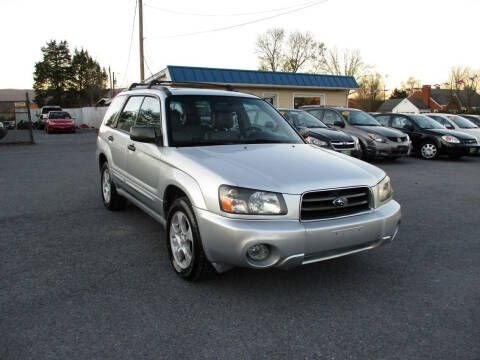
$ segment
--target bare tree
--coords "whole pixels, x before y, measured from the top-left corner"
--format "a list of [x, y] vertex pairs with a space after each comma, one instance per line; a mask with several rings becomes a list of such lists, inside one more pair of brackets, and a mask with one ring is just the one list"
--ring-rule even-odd
[[401, 82], [401, 87], [405, 89], [410, 89], [419, 88], [423, 85], [421, 85], [421, 81], [412, 76], [410, 76], [405, 82]]
[[[478, 90], [479, 86], [479, 80], [477, 75], [475, 71], [468, 67], [458, 66], [453, 66], [450, 71], [449, 76], [449, 87], [452, 91], [451, 96], [453, 98], [455, 93], [461, 105], [465, 106], [469, 110], [471, 110], [473, 103], [473, 99]], [[459, 92], [464, 89], [463, 93]]]
[[380, 105], [383, 101], [383, 93], [385, 86], [383, 77], [379, 72], [374, 73], [364, 74], [359, 81], [359, 88], [354, 96], [358, 107], [367, 112], [376, 111]]
[[308, 70], [307, 66], [313, 64], [317, 58], [324, 50], [324, 44], [317, 42], [310, 32], [303, 33], [296, 31], [289, 34], [283, 59], [282, 66], [282, 70], [290, 72], [297, 72], [300, 70]]
[[335, 47], [325, 51], [318, 57], [315, 69], [315, 73], [324, 73], [337, 75], [352, 76], [359, 80], [373, 68], [364, 62], [359, 49], [349, 50], [351, 49], [339, 49]]
[[285, 31], [281, 28], [271, 28], [265, 33], [257, 37], [255, 52], [259, 59], [260, 63], [259, 67], [261, 71], [262, 70], [278, 71], [280, 68], [283, 56], [282, 51], [283, 44], [285, 36]]

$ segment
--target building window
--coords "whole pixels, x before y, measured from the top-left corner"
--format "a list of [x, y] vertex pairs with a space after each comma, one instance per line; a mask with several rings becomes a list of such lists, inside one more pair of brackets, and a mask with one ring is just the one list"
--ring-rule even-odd
[[325, 103], [325, 96], [322, 94], [313, 94], [315, 95], [310, 94], [306, 95], [307, 94], [294, 94], [293, 97], [294, 108], [296, 109], [302, 106], [311, 105], [324, 105]]
[[275, 107], [278, 107], [278, 93], [269, 93], [265, 92], [264, 94], [263, 92], [263, 98], [270, 103]]

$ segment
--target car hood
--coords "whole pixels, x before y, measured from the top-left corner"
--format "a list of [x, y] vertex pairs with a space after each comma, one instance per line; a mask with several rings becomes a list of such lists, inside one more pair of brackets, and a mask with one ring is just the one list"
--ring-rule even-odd
[[349, 142], [353, 141], [353, 140], [352, 136], [342, 132], [334, 129], [324, 128], [309, 128], [309, 135], [322, 140], [333, 141], [341, 141], [345, 142], [349, 141]]
[[392, 128], [381, 126], [354, 126], [358, 129], [363, 130], [366, 132], [380, 135], [386, 137], [400, 137], [405, 135], [404, 133], [399, 130], [394, 129]]
[[459, 131], [447, 129], [423, 129], [426, 133], [433, 134], [439, 136], [450, 135], [458, 138], [459, 139], [465, 140], [474, 138], [473, 136]]
[[307, 191], [314, 190], [358, 186], [373, 186], [386, 175], [381, 169], [355, 158], [307, 144], [256, 144], [252, 145], [235, 145], [192, 147], [176, 148], [172, 153], [171, 160], [178, 167], [190, 175], [200, 184], [201, 188], [207, 187], [213, 188], [216, 193], [220, 185], [225, 184], [248, 188], [291, 194], [300, 194]]

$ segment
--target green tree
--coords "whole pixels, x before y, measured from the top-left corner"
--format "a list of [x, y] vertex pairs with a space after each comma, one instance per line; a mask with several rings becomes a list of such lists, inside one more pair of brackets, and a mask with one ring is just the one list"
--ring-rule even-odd
[[409, 94], [408, 93], [406, 90], [395, 88], [392, 93], [390, 97], [390, 99], [400, 99], [407, 98]]
[[67, 87], [68, 82], [71, 78], [71, 65], [70, 67], [71, 56], [67, 41], [62, 41], [50, 40], [41, 50], [43, 55], [43, 59], [35, 64], [34, 77], [34, 83], [33, 87], [36, 92], [35, 102], [39, 105], [51, 104], [64, 105], [65, 92]]
[[77, 106], [93, 106], [98, 99], [102, 97], [106, 89], [107, 75], [105, 69], [102, 69], [99, 63], [90, 56], [87, 51], [82, 48], [79, 52], [76, 48], [71, 63], [72, 76], [69, 85], [69, 89], [75, 97]]

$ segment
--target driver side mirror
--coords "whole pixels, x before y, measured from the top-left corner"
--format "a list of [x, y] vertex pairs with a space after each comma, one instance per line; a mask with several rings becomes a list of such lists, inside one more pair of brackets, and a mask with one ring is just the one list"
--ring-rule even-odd
[[130, 129], [130, 139], [134, 141], [146, 143], [157, 143], [159, 137], [156, 132], [154, 127], [152, 126], [132, 126]]
[[334, 121], [333, 125], [336, 126], [343, 128], [345, 127], [345, 125], [343, 121], [337, 120], [335, 121]]
[[453, 125], [449, 123], [445, 123], [444, 126], [448, 129], [455, 129]]

